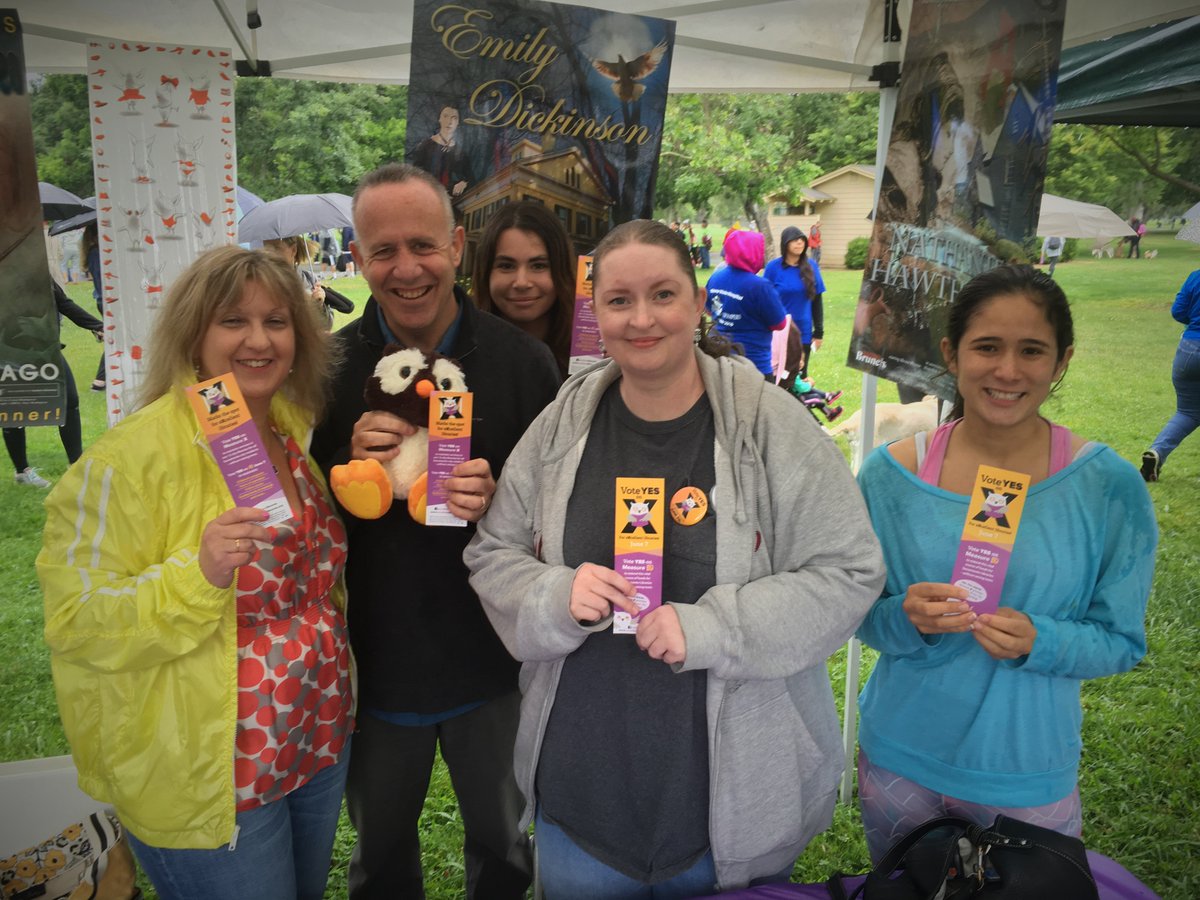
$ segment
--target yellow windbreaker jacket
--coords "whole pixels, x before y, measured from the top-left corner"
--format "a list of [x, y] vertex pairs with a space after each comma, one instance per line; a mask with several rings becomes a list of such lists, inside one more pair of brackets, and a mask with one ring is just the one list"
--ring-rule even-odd
[[[105, 434], [72, 466], [46, 499], [47, 520], [37, 568], [44, 596], [45, 628], [60, 713], [78, 771], [81, 790], [114, 807], [125, 825], [145, 843], [166, 848], [215, 848], [231, 840], [235, 824], [233, 769], [237, 689], [237, 660], [235, 588], [216, 589], [204, 579], [197, 560], [204, 525], [232, 506], [232, 498], [181, 389], [175, 389]], [[307, 413], [277, 396], [272, 405], [273, 422], [307, 450], [312, 424]], [[338, 583], [334, 600], [344, 607], [344, 587]]]

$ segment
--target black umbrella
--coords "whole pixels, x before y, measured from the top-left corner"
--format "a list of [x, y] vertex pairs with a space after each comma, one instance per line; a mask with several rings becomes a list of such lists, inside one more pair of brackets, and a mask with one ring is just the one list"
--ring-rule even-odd
[[92, 207], [89, 211], [64, 219], [54, 222], [48, 232], [50, 236], [55, 236], [82, 228], [96, 221], [97, 215], [95, 208], [95, 198], [89, 197], [81, 201], [85, 206]]
[[51, 221], [64, 219], [89, 212], [90, 208], [82, 199], [70, 192], [46, 182], [39, 182], [39, 195], [42, 207], [42, 219]]

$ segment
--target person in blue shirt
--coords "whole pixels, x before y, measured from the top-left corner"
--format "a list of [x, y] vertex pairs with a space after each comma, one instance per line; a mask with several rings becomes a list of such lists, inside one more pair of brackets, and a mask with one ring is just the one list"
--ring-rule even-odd
[[1175, 413], [1162, 429], [1150, 447], [1142, 456], [1141, 473], [1146, 482], [1157, 481], [1162, 467], [1171, 452], [1200, 425], [1200, 269], [1188, 276], [1178, 294], [1171, 310], [1174, 319], [1185, 326], [1172, 366], [1172, 382], [1176, 393], [1177, 408]]
[[772, 333], [787, 327], [787, 313], [775, 289], [768, 280], [757, 274], [763, 267], [765, 259], [765, 243], [762, 233], [737, 230], [726, 235], [724, 250], [726, 264], [711, 275], [706, 285], [706, 307], [718, 332], [731, 342], [740, 346], [744, 354], [767, 378], [774, 380], [771, 357]]
[[767, 263], [763, 276], [774, 286], [800, 334], [803, 354], [799, 369], [799, 378], [806, 378], [812, 351], [820, 348], [823, 338], [823, 297], [825, 287], [818, 264], [809, 255], [809, 242], [800, 228], [789, 226], [784, 228], [781, 235], [780, 256]]
[[[877, 862], [893, 842], [927, 819], [951, 814], [989, 825], [998, 813], [1070, 834], [1081, 834], [1082, 809], [1077, 783], [1081, 746], [1080, 682], [1132, 669], [1146, 652], [1144, 617], [1153, 574], [1157, 529], [1148, 491], [1133, 466], [1102, 444], [1088, 441], [1043, 418], [1040, 406], [1065, 372], [1073, 352], [1073, 327], [1065, 294], [1049, 276], [1028, 266], [1001, 266], [968, 282], [951, 309], [942, 351], [959, 394], [950, 423], [873, 451], [858, 476], [885, 559], [888, 581], [857, 635], [881, 653], [861, 699], [859, 794], [868, 849]], [[997, 612], [976, 615], [965, 587], [950, 584], [971, 492], [981, 463], [1028, 475], [1030, 482]]]

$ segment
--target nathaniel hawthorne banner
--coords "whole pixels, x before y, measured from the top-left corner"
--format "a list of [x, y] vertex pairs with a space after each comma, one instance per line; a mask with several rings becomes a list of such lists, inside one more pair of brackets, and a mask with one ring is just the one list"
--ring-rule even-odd
[[954, 397], [953, 379], [945, 372], [939, 345], [945, 331], [947, 312], [957, 292], [971, 277], [1019, 254], [1022, 245], [1035, 234], [1052, 122], [1065, 8], [1065, 0], [915, 0], [897, 105], [847, 364], [948, 400]]

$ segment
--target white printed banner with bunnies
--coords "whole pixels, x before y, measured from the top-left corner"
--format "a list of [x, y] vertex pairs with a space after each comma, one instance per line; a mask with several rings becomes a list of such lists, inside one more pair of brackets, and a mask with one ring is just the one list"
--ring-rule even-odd
[[89, 94], [104, 298], [108, 415], [110, 426], [135, 408], [152, 322], [173, 279], [204, 250], [236, 242], [236, 160], [234, 114], [234, 66], [230, 50], [108, 40], [88, 44]]

